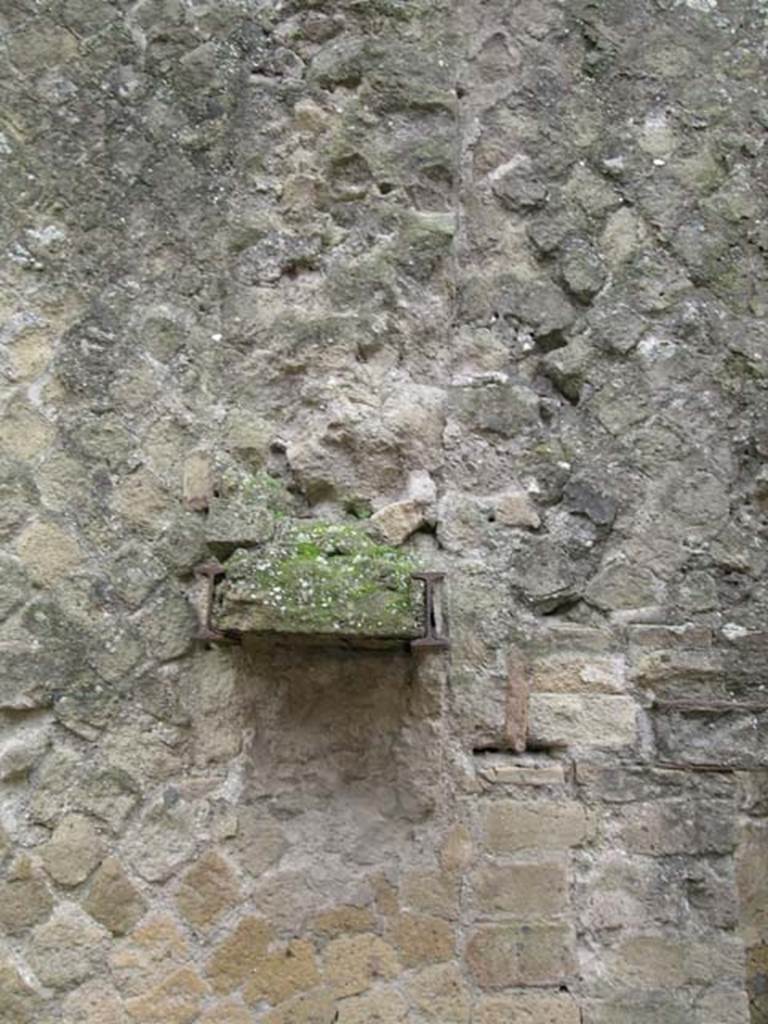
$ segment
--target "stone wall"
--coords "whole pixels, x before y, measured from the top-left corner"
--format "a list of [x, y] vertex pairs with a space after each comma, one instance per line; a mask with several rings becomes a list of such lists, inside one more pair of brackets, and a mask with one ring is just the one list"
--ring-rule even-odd
[[[0, 247], [3, 417], [0, 421], [0, 868], [0, 1022], [10, 1024], [754, 1024], [768, 1021], [768, 697], [765, 692], [768, 335], [765, 45], [768, 5], [758, 0], [9, 0], [0, 5]], [[293, 515], [334, 522], [370, 521], [421, 563], [445, 572], [450, 652], [355, 651], [252, 638], [238, 646], [195, 641], [194, 567], [210, 557], [212, 504], [228, 479], [265, 473], [290, 490]]]

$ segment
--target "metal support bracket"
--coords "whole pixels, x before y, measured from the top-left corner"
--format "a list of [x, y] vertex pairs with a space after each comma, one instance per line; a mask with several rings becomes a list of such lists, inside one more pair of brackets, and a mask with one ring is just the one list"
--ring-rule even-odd
[[200, 601], [197, 606], [198, 622], [197, 639], [207, 642], [223, 642], [238, 643], [242, 641], [241, 633], [235, 629], [220, 630], [214, 627], [212, 621], [215, 585], [217, 580], [225, 575], [225, 569], [215, 558], [195, 567], [194, 572], [195, 578], [204, 582], [204, 591]]
[[424, 636], [411, 641], [410, 647], [413, 651], [428, 648], [447, 649], [450, 645], [449, 637], [439, 634], [435, 610], [435, 588], [444, 578], [444, 572], [417, 572], [411, 574], [413, 579], [424, 582], [424, 610], [425, 632]]

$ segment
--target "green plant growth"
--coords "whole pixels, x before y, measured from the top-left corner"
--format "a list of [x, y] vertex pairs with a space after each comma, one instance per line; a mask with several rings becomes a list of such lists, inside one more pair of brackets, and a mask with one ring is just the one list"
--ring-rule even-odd
[[345, 637], [410, 638], [422, 633], [421, 593], [410, 577], [417, 567], [413, 559], [399, 549], [376, 543], [362, 525], [281, 522], [272, 540], [258, 548], [237, 550], [226, 563], [226, 578], [217, 590], [216, 624], [222, 628], [261, 633], [309, 634]]

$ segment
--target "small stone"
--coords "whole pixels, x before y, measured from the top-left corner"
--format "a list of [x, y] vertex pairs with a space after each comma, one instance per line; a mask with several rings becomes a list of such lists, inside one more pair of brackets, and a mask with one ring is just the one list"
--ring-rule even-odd
[[172, 973], [141, 996], [126, 1000], [125, 1007], [131, 1019], [138, 1024], [190, 1024], [198, 1018], [201, 1008], [202, 1001], [208, 993], [207, 986], [190, 967], [182, 967]]
[[451, 828], [440, 848], [440, 863], [445, 871], [455, 871], [462, 870], [470, 864], [473, 858], [473, 845], [471, 836], [466, 826], [462, 824], [457, 824]]
[[[478, 1002], [473, 1015], [473, 1024], [508, 1024], [513, 1021], [517, 1024], [580, 1024], [582, 1019], [578, 1006], [571, 996], [547, 993], [527, 992], [486, 997]], [[617, 1016], [611, 1020], [617, 1021], [624, 1019]]]
[[[309, 993], [303, 994], [283, 1004], [279, 1007], [265, 1014], [263, 1018], [263, 1024], [334, 1024], [338, 1021], [336, 1003], [329, 992], [319, 989]], [[249, 1016], [248, 1021], [251, 1024], [253, 1016]]]
[[22, 976], [9, 958], [2, 958], [0, 962], [0, 1021], [9, 1024], [38, 1024], [43, 1001], [41, 997]]
[[251, 976], [252, 972], [267, 953], [268, 946], [272, 936], [271, 924], [261, 918], [250, 916], [241, 920], [230, 936], [217, 947], [207, 966], [207, 972], [216, 993], [228, 993], [237, 988]]
[[437, 488], [434, 481], [429, 473], [425, 470], [414, 470], [409, 475], [406, 489], [408, 498], [425, 508], [427, 508], [433, 504], [437, 497]]
[[270, 442], [274, 432], [272, 425], [260, 417], [245, 409], [236, 408], [229, 413], [226, 421], [222, 438], [224, 447], [251, 469], [259, 469], [265, 462], [268, 455]]
[[585, 303], [589, 302], [605, 283], [607, 272], [599, 255], [588, 241], [578, 240], [567, 244], [563, 259], [562, 268], [563, 278], [568, 289], [576, 298]]
[[387, 943], [377, 936], [370, 934], [363, 934], [352, 936], [344, 936], [331, 942], [326, 949], [326, 979], [333, 989], [337, 997], [351, 996], [364, 992], [380, 979], [389, 980], [394, 978], [399, 974], [400, 968], [395, 950]]
[[253, 1018], [251, 1011], [241, 1004], [234, 1002], [222, 1002], [207, 1010], [200, 1019], [201, 1024], [252, 1024]]
[[573, 935], [565, 924], [531, 924], [480, 927], [470, 938], [466, 954], [468, 966], [477, 984], [484, 989], [497, 989], [520, 986], [560, 985], [566, 982], [575, 968], [573, 949]]
[[224, 913], [237, 904], [241, 888], [228, 862], [215, 851], [209, 851], [194, 864], [184, 877], [176, 897], [176, 904], [183, 918], [194, 927], [203, 929], [211, 926]]
[[569, 512], [587, 517], [597, 526], [609, 527], [613, 524], [618, 508], [618, 504], [614, 498], [603, 493], [585, 481], [571, 478], [564, 488], [564, 499], [565, 505]]
[[547, 189], [528, 165], [519, 163], [511, 166], [508, 164], [497, 169], [491, 175], [491, 189], [504, 208], [517, 212], [527, 212], [543, 205], [547, 199]]
[[82, 564], [83, 558], [82, 551], [74, 538], [55, 524], [48, 522], [34, 522], [27, 527], [18, 538], [17, 549], [20, 558], [34, 580], [49, 585], [65, 577]]
[[118, 513], [131, 525], [151, 531], [154, 537], [157, 533], [159, 524], [166, 522], [170, 515], [175, 509], [176, 500], [162, 486], [156, 476], [146, 469], [140, 469], [122, 480], [114, 489], [111, 503], [114, 510]]
[[534, 529], [538, 529], [541, 524], [541, 519], [531, 499], [524, 491], [515, 490], [506, 492], [494, 499], [494, 511], [495, 521], [505, 526]]
[[426, 1021], [431, 1021], [437, 1024], [465, 1024], [469, 1020], [470, 1008], [470, 1000], [468, 990], [458, 966], [454, 964], [441, 964], [425, 968], [412, 976], [406, 983], [406, 990], [410, 1002]]
[[404, 1021], [407, 1013], [407, 1007], [401, 996], [396, 992], [385, 989], [377, 989], [369, 993], [344, 1000], [339, 1004], [337, 1020], [338, 1024], [399, 1024]]
[[63, 903], [58, 906], [50, 919], [35, 929], [28, 947], [28, 960], [40, 981], [45, 985], [55, 989], [64, 988], [82, 982], [103, 968], [109, 933], [74, 904]]
[[68, 995], [63, 1003], [64, 1021], [68, 1024], [131, 1024], [118, 992], [107, 981], [95, 980], [87, 983]]
[[309, 930], [316, 933], [334, 938], [346, 933], [365, 932], [370, 932], [374, 926], [375, 920], [372, 911], [367, 907], [360, 907], [348, 905], [343, 905], [320, 913], [309, 919]]
[[434, 869], [433, 871], [408, 871], [403, 874], [400, 890], [401, 900], [406, 909], [451, 920], [456, 918], [458, 913], [458, 886], [456, 874]]
[[189, 947], [187, 941], [174, 919], [169, 914], [159, 913], [150, 916], [122, 943], [115, 948], [110, 958], [110, 967], [113, 978], [122, 992], [132, 995], [137, 995], [145, 991], [147, 986], [156, 984], [177, 966], [183, 965], [189, 958]]
[[381, 509], [372, 516], [370, 521], [384, 542], [394, 545], [398, 545], [402, 543], [425, 522], [423, 507], [413, 499], [396, 502], [388, 505]]
[[146, 909], [146, 901], [130, 880], [119, 861], [113, 857], [108, 857], [102, 863], [94, 875], [88, 896], [84, 903], [84, 908], [93, 918], [106, 927], [115, 935], [124, 935], [133, 928]]
[[481, 912], [490, 914], [502, 912], [521, 917], [546, 917], [564, 913], [568, 907], [568, 881], [564, 863], [524, 863], [509, 865], [484, 865], [472, 877], [472, 889], [477, 907]]
[[13, 733], [0, 743], [0, 781], [4, 781], [24, 775], [43, 757], [50, 743], [50, 725], [48, 721], [44, 723], [20, 723], [14, 726]]
[[257, 961], [252, 970], [245, 986], [243, 994], [246, 1001], [252, 1004], [260, 1004], [264, 999], [273, 1004], [280, 1003], [291, 997], [314, 987], [320, 980], [311, 943], [302, 939], [292, 941], [280, 952], [271, 953]]
[[182, 483], [184, 502], [191, 509], [198, 511], [207, 510], [214, 490], [212, 459], [208, 453], [198, 451], [190, 454], [184, 462]]
[[44, 880], [34, 874], [25, 856], [14, 865], [8, 879], [0, 885], [0, 928], [9, 934], [16, 934], [45, 920], [53, 909], [53, 899]]
[[394, 920], [391, 930], [392, 940], [400, 952], [404, 963], [408, 967], [448, 960], [455, 954], [455, 936], [453, 928], [445, 921], [433, 916], [402, 913]]
[[66, 886], [76, 886], [85, 880], [99, 863], [103, 855], [103, 844], [99, 834], [89, 819], [81, 815], [73, 814], [64, 817], [57, 826], [50, 841], [42, 848], [41, 858], [48, 873], [59, 883]]

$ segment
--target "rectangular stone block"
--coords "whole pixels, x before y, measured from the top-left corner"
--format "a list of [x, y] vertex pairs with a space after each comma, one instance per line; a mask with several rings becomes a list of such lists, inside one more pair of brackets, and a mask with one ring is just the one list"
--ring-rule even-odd
[[698, 649], [712, 647], [712, 631], [710, 627], [697, 624], [671, 625], [645, 624], [633, 624], [627, 627], [627, 635], [631, 645], [642, 648], [659, 650], [666, 649]]
[[732, 852], [737, 842], [735, 807], [728, 801], [700, 801], [692, 799], [673, 799], [633, 805], [625, 808], [620, 819], [619, 840], [629, 852], [658, 856], [681, 854], [720, 854]]
[[574, 801], [518, 801], [504, 800], [489, 803], [484, 814], [484, 827], [488, 852], [503, 854], [529, 849], [552, 850], [564, 850], [580, 844], [587, 837], [587, 819], [584, 807]]
[[470, 937], [466, 954], [469, 969], [479, 987], [486, 990], [501, 989], [518, 986], [558, 985], [567, 982], [575, 969], [573, 933], [566, 924], [508, 924], [510, 925], [481, 927]]
[[543, 1024], [580, 1024], [581, 1019], [579, 1008], [573, 997], [567, 994], [544, 992], [516, 992], [484, 997], [478, 1001], [473, 1014], [473, 1024]]
[[471, 877], [471, 888], [476, 909], [483, 914], [503, 913], [521, 917], [545, 918], [562, 914], [568, 909], [568, 882], [565, 864], [561, 862], [547, 863], [487, 864], [481, 867]]
[[545, 745], [585, 746], [607, 748], [623, 747], [634, 743], [636, 736], [637, 705], [630, 697], [611, 695], [590, 695], [534, 693], [530, 695], [529, 710], [529, 742]]
[[535, 659], [531, 667], [531, 687], [534, 692], [571, 693], [623, 693], [626, 689], [626, 667], [623, 655], [615, 654], [600, 655], [594, 654], [579, 655], [558, 653]]
[[518, 786], [543, 786], [562, 785], [565, 781], [565, 772], [563, 764], [555, 763], [548, 765], [521, 765], [493, 763], [485, 764], [481, 763], [478, 767], [478, 774], [487, 781], [494, 784]]
[[363, 527], [339, 524], [282, 520], [275, 530], [275, 535], [261, 547], [237, 550], [226, 562], [226, 578], [217, 586], [213, 622], [217, 628], [248, 633], [303, 635], [343, 638], [412, 639], [424, 634], [423, 588], [410, 578], [417, 565], [404, 551], [374, 542]]

